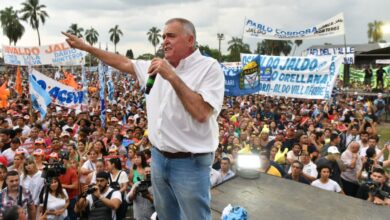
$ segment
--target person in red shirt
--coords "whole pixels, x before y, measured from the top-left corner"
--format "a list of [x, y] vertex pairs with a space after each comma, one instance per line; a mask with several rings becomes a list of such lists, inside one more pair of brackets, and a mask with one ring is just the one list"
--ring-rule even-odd
[[[68, 208], [67, 207], [68, 212], [68, 216], [70, 220], [75, 220], [77, 219], [76, 215], [74, 211], [74, 207], [76, 203], [77, 199], [77, 196], [79, 192], [79, 180], [77, 172], [78, 171], [71, 166], [67, 166], [66, 173], [58, 177], [61, 183], [63, 188], [66, 189], [69, 199], [70, 202]], [[66, 159], [63, 160], [64, 164], [68, 164]]]

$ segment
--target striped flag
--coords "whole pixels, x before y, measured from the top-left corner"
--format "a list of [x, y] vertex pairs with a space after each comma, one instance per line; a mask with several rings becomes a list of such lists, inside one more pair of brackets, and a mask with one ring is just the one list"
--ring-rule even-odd
[[98, 74], [99, 72], [99, 88], [100, 106], [100, 110], [101, 110], [100, 114], [100, 118], [102, 126], [104, 129], [106, 126], [106, 116], [105, 97], [105, 74], [107, 70], [107, 65], [105, 65], [101, 60], [99, 63]]
[[29, 78], [29, 88], [31, 97], [32, 105], [34, 109], [40, 112], [42, 120], [46, 117], [47, 107], [51, 102], [52, 100], [50, 96], [36, 81], [32, 76], [30, 73]]

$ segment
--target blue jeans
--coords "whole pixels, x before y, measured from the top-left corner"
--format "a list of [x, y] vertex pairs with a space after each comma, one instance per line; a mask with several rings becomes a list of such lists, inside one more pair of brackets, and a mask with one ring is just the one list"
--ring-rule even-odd
[[167, 158], [154, 148], [152, 148], [152, 156], [151, 171], [153, 194], [155, 207], [158, 215], [159, 220], [211, 220], [210, 201], [210, 185], [211, 187], [210, 178], [211, 165], [214, 158], [213, 153], [209, 154], [181, 159], [173, 159]]

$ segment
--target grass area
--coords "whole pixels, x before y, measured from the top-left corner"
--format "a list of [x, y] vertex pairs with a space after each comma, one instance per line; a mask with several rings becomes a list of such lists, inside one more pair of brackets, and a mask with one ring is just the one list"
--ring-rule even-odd
[[377, 130], [380, 136], [379, 147], [381, 147], [383, 146], [385, 142], [390, 141], [390, 123], [380, 123], [382, 124], [378, 125]]

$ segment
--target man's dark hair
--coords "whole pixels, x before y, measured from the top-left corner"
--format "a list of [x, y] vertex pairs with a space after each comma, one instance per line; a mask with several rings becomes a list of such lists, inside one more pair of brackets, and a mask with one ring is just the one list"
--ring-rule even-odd
[[379, 141], [379, 137], [377, 135], [373, 135], [368, 138], [369, 140], [372, 139], [376, 141], [377, 143]]
[[6, 175], [5, 179], [6, 181], [8, 177], [11, 176], [19, 176], [19, 173], [15, 170], [10, 170], [12, 171], [8, 171]]
[[373, 169], [372, 172], [372, 173], [377, 172], [375, 173], [379, 173], [384, 176], [385, 174], [384, 170], [381, 168], [377, 167]]
[[10, 208], [5, 209], [3, 213], [3, 220], [18, 220], [19, 218], [19, 213], [18, 211], [20, 207], [17, 205], [15, 205]]
[[114, 137], [119, 141], [122, 142], [124, 138], [123, 135], [119, 134]]
[[223, 160], [228, 161], [229, 165], [230, 163], [230, 159], [228, 157], [224, 157], [220, 160], [222, 161]]
[[295, 160], [295, 162], [294, 160], [292, 164], [298, 164], [299, 165], [301, 170], [302, 170], [304, 166], [303, 163], [297, 160]]
[[14, 129], [14, 131], [15, 135], [16, 134], [24, 132], [23, 131], [23, 129], [21, 128], [18, 128]]
[[367, 134], [368, 136], [368, 132], [364, 130], [360, 132], [360, 135], [366, 135]]
[[331, 133], [330, 138], [330, 140], [331, 142], [335, 140], [339, 137], [339, 134], [335, 133]]

